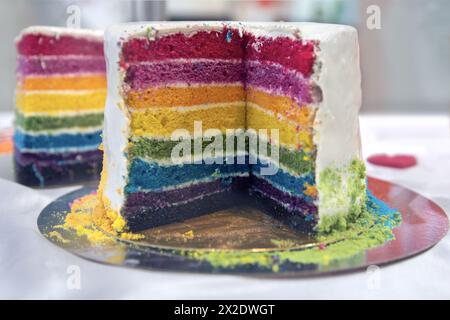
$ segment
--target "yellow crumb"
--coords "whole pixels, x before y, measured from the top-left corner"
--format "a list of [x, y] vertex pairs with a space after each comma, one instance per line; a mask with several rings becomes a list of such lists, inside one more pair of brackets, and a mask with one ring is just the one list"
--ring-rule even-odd
[[58, 232], [56, 231], [52, 231], [47, 234], [48, 237], [53, 238], [62, 243], [65, 244], [69, 242], [70, 241], [66, 239]]
[[185, 238], [190, 240], [194, 238], [194, 234], [193, 230], [190, 230], [186, 232], [183, 235]]
[[141, 240], [145, 238], [146, 237], [142, 234], [137, 234], [125, 232], [120, 234], [120, 238], [126, 240]]

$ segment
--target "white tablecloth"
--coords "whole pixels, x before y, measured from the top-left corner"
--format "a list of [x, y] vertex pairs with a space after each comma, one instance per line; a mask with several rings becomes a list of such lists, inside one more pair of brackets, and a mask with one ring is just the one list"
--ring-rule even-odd
[[[1, 156], [0, 161], [0, 177], [6, 180], [0, 180], [0, 298], [170, 298], [193, 299], [258, 299], [377, 298], [450, 298], [450, 235], [446, 236], [440, 243], [430, 250], [413, 258], [381, 268], [374, 273], [363, 271], [340, 275], [314, 278], [286, 279], [269, 279], [239, 276], [194, 274], [137, 270], [96, 264], [74, 256], [55, 246], [41, 236], [36, 226], [36, 219], [41, 209], [58, 196], [77, 188], [76, 187], [41, 190], [33, 190], [8, 181], [12, 179], [11, 156]], [[365, 156], [375, 153], [414, 153], [418, 158], [419, 164], [412, 169], [398, 170], [367, 165], [370, 175], [397, 183], [419, 192], [437, 202], [446, 212], [450, 214], [450, 152], [449, 121], [448, 116], [361, 116], [362, 136]], [[80, 275], [79, 287], [73, 280], [73, 270]], [[7, 121], [8, 116], [0, 116], [0, 123]]]

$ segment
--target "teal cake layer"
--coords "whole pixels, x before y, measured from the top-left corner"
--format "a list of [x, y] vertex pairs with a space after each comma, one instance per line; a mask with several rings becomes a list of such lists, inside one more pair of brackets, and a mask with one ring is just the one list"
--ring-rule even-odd
[[24, 133], [19, 130], [15, 130], [14, 139], [15, 147], [20, 150], [26, 149], [27, 150], [40, 150], [38, 151], [48, 150], [74, 148], [81, 148], [88, 149], [86, 148], [96, 149], [101, 142], [101, 130], [87, 133], [75, 133], [73, 134], [69, 133], [55, 134], [51, 135], [45, 134], [33, 135]]
[[184, 164], [164, 166], [154, 162], [148, 162], [136, 157], [131, 162], [129, 169], [129, 175], [128, 182], [125, 188], [127, 194], [135, 192], [154, 190], [163, 190], [166, 188], [173, 188], [183, 184], [192, 183], [199, 180], [213, 180], [223, 178], [248, 175], [248, 164], [235, 164], [231, 165], [221, 164]]

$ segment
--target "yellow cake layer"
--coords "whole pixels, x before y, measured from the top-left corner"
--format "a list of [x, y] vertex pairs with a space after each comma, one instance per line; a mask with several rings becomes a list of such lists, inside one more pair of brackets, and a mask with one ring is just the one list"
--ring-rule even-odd
[[176, 87], [165, 87], [149, 88], [144, 91], [129, 91], [125, 97], [126, 103], [129, 108], [137, 109], [157, 107], [191, 106], [212, 103], [225, 103], [245, 100], [245, 92], [242, 85], [225, 86], [205, 85], [200, 86]]
[[203, 131], [212, 128], [220, 129], [224, 134], [227, 129], [245, 128], [245, 102], [237, 103], [212, 105], [204, 107], [176, 108], [152, 108], [144, 110], [134, 111], [131, 114], [131, 131], [133, 135], [138, 136], [170, 137], [173, 132], [177, 129], [187, 129], [193, 136], [194, 128], [194, 121], [202, 121], [202, 127]]
[[22, 79], [17, 86], [19, 90], [87, 90], [106, 89], [106, 75], [76, 75], [72, 76], [62, 75], [57, 75], [55, 76], [49, 76], [45, 77], [41, 76], [27, 76]]
[[68, 91], [64, 92], [60, 91], [17, 91], [16, 96], [16, 105], [18, 110], [23, 113], [40, 113], [55, 114], [68, 111], [75, 112], [83, 110], [88, 110], [92, 111], [104, 109], [106, 97], [106, 90], [93, 90], [91, 91]]
[[276, 113], [280, 114], [286, 118], [295, 122], [302, 126], [307, 126], [312, 124], [314, 120], [314, 110], [307, 106], [301, 106], [299, 105], [289, 97], [273, 95], [254, 88], [250, 86], [247, 89], [247, 101], [256, 104], [261, 107], [269, 110]]
[[312, 140], [311, 127], [302, 127], [292, 121], [287, 120], [286, 118], [276, 114], [272, 114], [261, 108], [249, 102], [247, 105], [246, 119], [247, 123], [247, 128], [256, 130], [267, 129], [270, 136], [270, 129], [279, 129], [279, 143], [282, 145], [297, 149], [301, 148], [307, 152], [311, 151], [313, 144]]

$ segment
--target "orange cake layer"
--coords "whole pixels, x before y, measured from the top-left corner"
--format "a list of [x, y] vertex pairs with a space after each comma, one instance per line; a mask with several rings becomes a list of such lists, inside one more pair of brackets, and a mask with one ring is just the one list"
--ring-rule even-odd
[[247, 101], [255, 104], [265, 109], [267, 109], [275, 113], [280, 114], [288, 119], [293, 121], [302, 126], [312, 125], [314, 118], [314, 109], [311, 108], [305, 105], [301, 106], [294, 101], [290, 98], [285, 96], [280, 96], [267, 93], [249, 86], [247, 89]]
[[214, 86], [209, 85], [205, 86], [171, 87], [155, 87], [149, 88], [143, 91], [129, 91], [126, 96], [126, 103], [128, 107], [135, 109], [143, 108], [160, 107], [190, 106], [207, 104], [235, 102], [245, 100], [245, 92], [242, 85], [228, 86]]
[[106, 88], [106, 77], [103, 73], [102, 75], [79, 75], [69, 76], [65, 75], [51, 76], [41, 77], [43, 76], [28, 76], [23, 78], [18, 84], [18, 89], [25, 90], [89, 90], [102, 89]]

